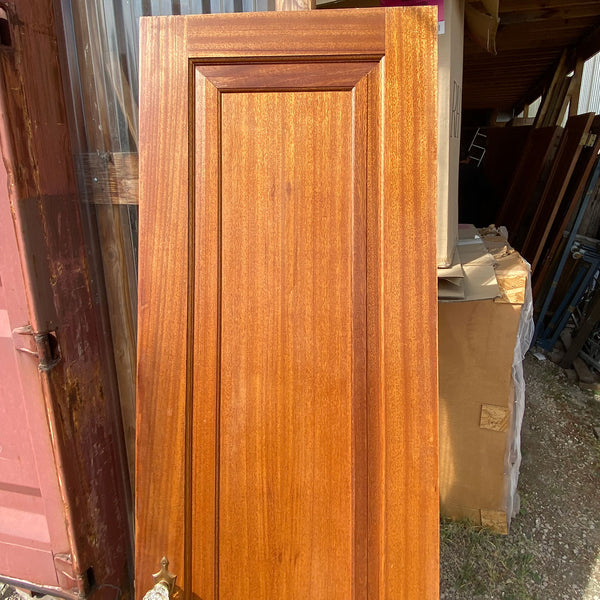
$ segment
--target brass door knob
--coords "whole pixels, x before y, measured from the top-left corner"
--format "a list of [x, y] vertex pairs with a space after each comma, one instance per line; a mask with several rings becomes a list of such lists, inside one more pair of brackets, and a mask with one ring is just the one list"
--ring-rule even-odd
[[168, 571], [169, 562], [166, 557], [163, 557], [161, 561], [161, 570], [153, 575], [154, 587], [144, 594], [143, 600], [170, 600], [176, 583], [176, 576]]

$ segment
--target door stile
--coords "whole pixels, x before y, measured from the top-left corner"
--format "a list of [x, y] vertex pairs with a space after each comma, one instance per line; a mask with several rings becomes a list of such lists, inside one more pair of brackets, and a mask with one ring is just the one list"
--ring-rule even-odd
[[[189, 235], [188, 122], [189, 71], [185, 45], [186, 23], [184, 19], [165, 20], [141, 18], [141, 30], [143, 49], [140, 65], [142, 80], [146, 82], [140, 94], [140, 147], [154, 150], [140, 153], [140, 243], [139, 322], [144, 325], [138, 328], [138, 355], [136, 457], [136, 550], [135, 595], [140, 598], [152, 584], [152, 574], [159, 570], [161, 558], [166, 555], [181, 587], [187, 577], [185, 554], [186, 524], [186, 427], [190, 416], [187, 404], [189, 333], [187, 280]], [[166, 133], [164, 123], [170, 123]]]
[[[439, 513], [437, 435], [437, 287], [435, 249], [437, 181], [435, 174], [437, 167], [437, 95], [436, 32], [429, 10], [386, 11], [386, 54], [384, 62], [383, 151], [381, 159], [383, 183], [380, 211], [380, 280], [379, 317], [383, 326], [379, 348], [381, 364], [380, 383], [384, 442], [383, 487], [383, 580], [382, 599], [437, 598], [439, 593]], [[419, 37], [411, 36], [410, 31], [420, 31]]]

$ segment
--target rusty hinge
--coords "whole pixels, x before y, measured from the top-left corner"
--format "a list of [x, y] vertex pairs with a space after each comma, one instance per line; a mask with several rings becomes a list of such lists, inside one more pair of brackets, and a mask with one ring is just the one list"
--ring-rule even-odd
[[55, 331], [39, 332], [34, 332], [30, 325], [24, 326], [13, 329], [12, 333], [18, 335], [25, 335], [32, 336], [37, 350], [17, 346], [16, 350], [36, 357], [39, 360], [38, 369], [43, 372], [48, 372], [59, 363], [61, 359], [57, 337]]

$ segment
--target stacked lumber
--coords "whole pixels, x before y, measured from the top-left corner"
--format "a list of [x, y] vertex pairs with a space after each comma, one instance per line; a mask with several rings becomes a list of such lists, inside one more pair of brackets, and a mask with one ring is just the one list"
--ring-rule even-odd
[[[496, 223], [507, 227], [510, 242], [531, 265], [534, 297], [538, 311], [550, 285], [557, 261], [564, 247], [564, 235], [571, 227], [582, 201], [600, 149], [600, 116], [589, 113], [569, 117], [564, 127], [555, 125], [542, 127], [531, 126], [495, 128], [488, 129], [488, 146], [484, 168], [486, 177], [494, 191], [494, 196], [489, 200], [497, 206]], [[591, 202], [599, 216], [598, 203]]]
[[[597, 296], [598, 276], [600, 264], [600, 170], [598, 154], [600, 150], [600, 116], [589, 113], [569, 117], [563, 127], [557, 125], [495, 128], [488, 131], [488, 146], [484, 171], [496, 194], [492, 200], [497, 206], [496, 224], [507, 226], [511, 243], [531, 265], [536, 324], [534, 344], [550, 352], [566, 336], [575, 342], [559, 351], [559, 361], [566, 367], [571, 366], [586, 343], [586, 332], [594, 331], [600, 309], [591, 310], [590, 298]], [[596, 352], [588, 363], [597, 370], [600, 364]]]

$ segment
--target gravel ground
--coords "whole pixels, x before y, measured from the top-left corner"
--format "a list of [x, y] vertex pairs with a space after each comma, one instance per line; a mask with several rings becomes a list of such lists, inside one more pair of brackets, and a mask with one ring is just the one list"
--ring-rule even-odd
[[519, 482], [522, 511], [514, 518], [508, 537], [492, 534], [465, 524], [441, 521], [441, 598], [451, 600], [499, 599], [540, 600], [600, 600], [600, 443], [594, 434], [594, 427], [600, 427], [600, 392], [584, 391], [568, 381], [565, 372], [549, 360], [540, 361], [530, 354], [525, 358], [526, 406], [522, 435], [523, 460]]

